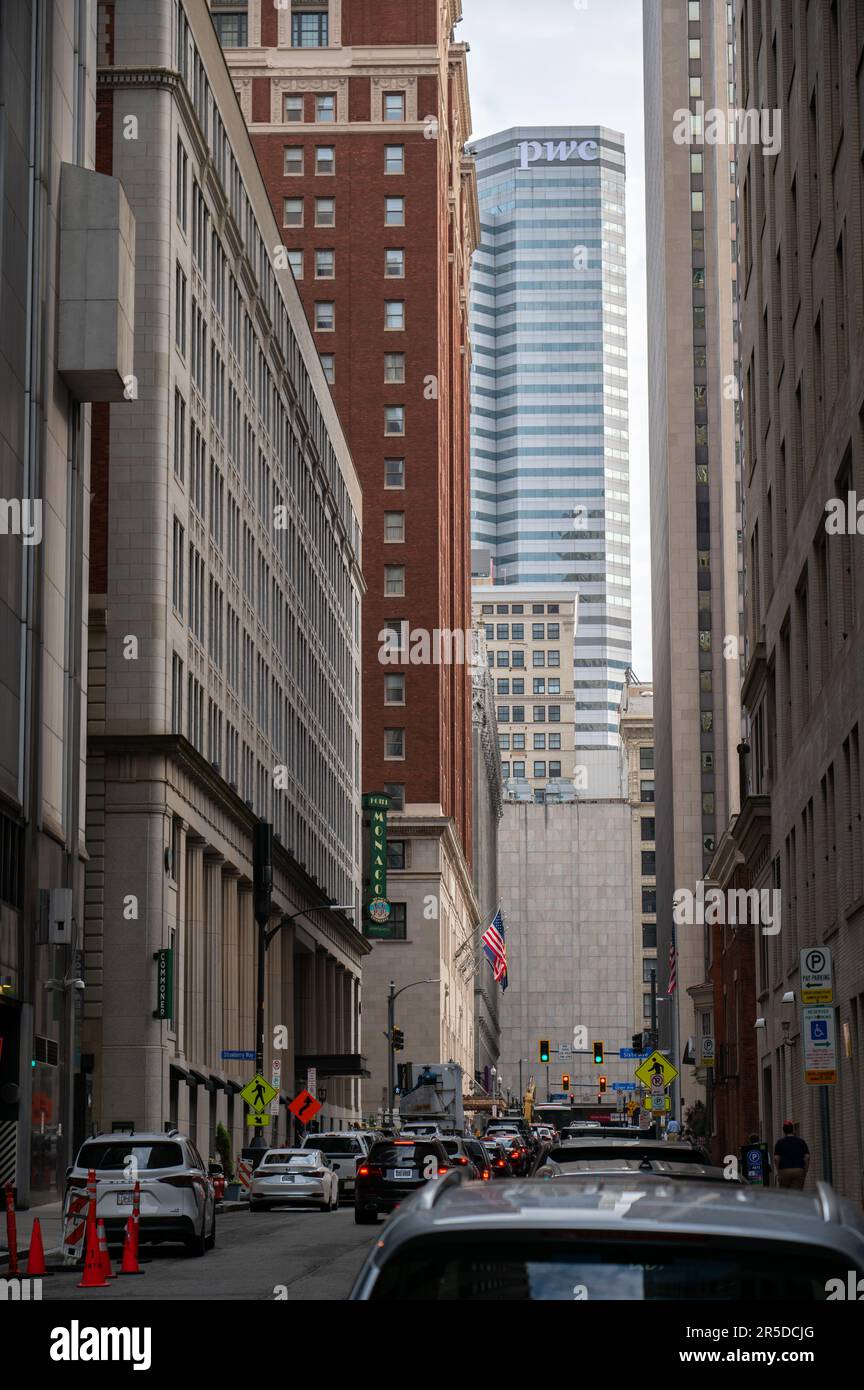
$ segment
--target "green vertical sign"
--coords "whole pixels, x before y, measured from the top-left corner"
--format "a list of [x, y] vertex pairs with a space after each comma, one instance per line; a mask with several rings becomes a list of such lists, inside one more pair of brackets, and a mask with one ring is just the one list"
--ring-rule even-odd
[[374, 920], [378, 910], [374, 904], [384, 904], [387, 900], [387, 814], [390, 803], [390, 796], [384, 793], [368, 793], [363, 795], [363, 806], [369, 816], [369, 830], [367, 872], [367, 914]]
[[170, 1020], [173, 1015], [173, 948], [165, 948], [154, 953], [154, 959], [157, 963], [157, 996], [156, 1007], [153, 1012], [154, 1018]]

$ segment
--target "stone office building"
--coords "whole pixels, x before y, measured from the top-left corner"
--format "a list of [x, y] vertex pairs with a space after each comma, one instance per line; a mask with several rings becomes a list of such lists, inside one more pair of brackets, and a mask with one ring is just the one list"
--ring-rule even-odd
[[[138, 223], [133, 391], [123, 405], [100, 408], [93, 429], [93, 507], [90, 611], [84, 1048], [95, 1056], [91, 1118], [97, 1127], [178, 1125], [212, 1153], [216, 1123], [227, 1125], [236, 1149], [247, 1140], [240, 1091], [255, 1062], [226, 1059], [227, 1051], [254, 1051], [256, 931], [252, 911], [252, 830], [258, 818], [274, 825], [273, 922], [291, 917], [268, 951], [264, 1068], [281, 1059], [281, 1101], [291, 1097], [315, 1065], [326, 1125], [360, 1118], [360, 966], [369, 948], [351, 918], [359, 905], [359, 786], [360, 488], [291, 275], [272, 254], [281, 241], [205, 0], [118, 0], [99, 6], [98, 165], [121, 180]], [[266, 1137], [285, 1140], [289, 1120], [283, 1104]], [[170, 990], [157, 995], [157, 973]]]

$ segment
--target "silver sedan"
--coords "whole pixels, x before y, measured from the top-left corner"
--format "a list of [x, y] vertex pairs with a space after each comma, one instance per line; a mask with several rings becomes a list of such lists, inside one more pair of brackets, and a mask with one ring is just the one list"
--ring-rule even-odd
[[250, 1212], [265, 1211], [276, 1205], [316, 1205], [322, 1211], [335, 1211], [338, 1207], [338, 1176], [327, 1156], [317, 1149], [271, 1149], [266, 1152], [252, 1177], [250, 1196]]

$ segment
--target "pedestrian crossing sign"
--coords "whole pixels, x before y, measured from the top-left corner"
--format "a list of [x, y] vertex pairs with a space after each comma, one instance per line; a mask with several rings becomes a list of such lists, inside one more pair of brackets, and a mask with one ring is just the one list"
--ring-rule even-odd
[[241, 1091], [240, 1094], [252, 1111], [259, 1115], [266, 1111], [270, 1103], [278, 1094], [277, 1090], [259, 1073], [254, 1076]]

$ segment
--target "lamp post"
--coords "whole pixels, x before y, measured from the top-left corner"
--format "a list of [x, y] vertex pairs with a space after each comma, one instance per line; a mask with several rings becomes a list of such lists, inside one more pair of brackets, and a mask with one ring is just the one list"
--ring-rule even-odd
[[[256, 1054], [256, 1067], [258, 1074], [263, 1074], [264, 1062], [264, 1026], [266, 979], [266, 954], [272, 941], [281, 929], [300, 917], [316, 911], [331, 912], [353, 910], [354, 904], [323, 904], [304, 909], [282, 917], [273, 928], [268, 927], [271, 910], [272, 890], [272, 824], [260, 820], [255, 824], [253, 835], [253, 894], [254, 912], [258, 929], [257, 936]], [[257, 1127], [250, 1148], [263, 1149], [267, 1147], [260, 1127]]]
[[396, 990], [394, 980], [389, 981], [388, 1002], [388, 1024], [386, 1036], [388, 1043], [388, 1123], [392, 1125], [395, 1094], [395, 1050], [393, 1045], [394, 1039], [395, 1015], [395, 999], [406, 990], [424, 984], [438, 984], [440, 979], [428, 978], [410, 983]]

